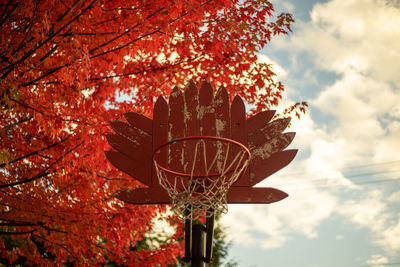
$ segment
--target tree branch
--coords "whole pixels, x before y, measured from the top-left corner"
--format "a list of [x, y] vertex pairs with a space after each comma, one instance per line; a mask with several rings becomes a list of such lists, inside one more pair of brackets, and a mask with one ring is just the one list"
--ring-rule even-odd
[[68, 232], [52, 228], [51, 228], [47, 226], [43, 223], [39, 223], [38, 225], [43, 228], [49, 231], [57, 232], [61, 233], [68, 234]]
[[[153, 31], [139, 37], [125, 44], [115, 48], [98, 54], [90, 57], [90, 59], [105, 55], [106, 54], [122, 49], [132, 44], [137, 41], [154, 34], [158, 32], [163, 28], [161, 26]], [[181, 19], [190, 13], [192, 11], [188, 11], [174, 19], [171, 20], [168, 24], [168, 25], [173, 23]], [[211, 2], [213, 0], [209, 0], [201, 4], [199, 7], [201, 7]], [[99, 48], [95, 48], [90, 51], [91, 53]], [[141, 24], [137, 24], [133, 27], [136, 27]], [[124, 32], [122, 35], [125, 34]], [[152, 15], [155, 13], [151, 14]]]
[[38, 174], [31, 178], [25, 179], [17, 182], [0, 185], [0, 188], [14, 187], [14, 186], [27, 183], [36, 180], [45, 176], [49, 175], [51, 173], [47, 172], [47, 171], [62, 159], [68, 154], [70, 153], [78, 147], [82, 145], [82, 143], [80, 143], [62, 155], [56, 160], [46, 168]]
[[[127, 181], [130, 179], [124, 178], [111, 178], [101, 175], [100, 175], [97, 173], [96, 172], [96, 176], [102, 178], [106, 180], [115, 181], [117, 180], [122, 181]], [[82, 172], [87, 173], [89, 174], [90, 172], [82, 168], [76, 167], [75, 165], [75, 168]]]
[[[16, 162], [27, 158], [32, 156], [36, 155], [41, 152], [49, 149], [63, 143], [64, 142], [69, 139], [70, 136], [66, 138], [61, 140], [58, 142], [52, 144], [39, 150], [34, 151], [18, 158], [10, 161], [9, 164], [12, 164]], [[3, 162], [1, 165], [0, 163], [0, 167], [2, 167], [6, 166], [5, 162], [4, 164]]]
[[37, 109], [30, 106], [17, 100], [13, 98], [8, 98], [12, 101], [19, 104], [20, 105], [24, 107], [32, 110], [41, 114], [45, 114], [42, 111], [38, 110]]
[[[108, 19], [97, 23], [93, 24], [93, 26], [97, 26], [101, 24], [116, 20], [120, 18], [121, 17], [113, 17], [115, 18]], [[124, 17], [127, 16], [126, 14]]]
[[[38, 5], [39, 7], [39, 2], [37, 2], [32, 16], [30, 21], [28, 30], [26, 32], [24, 37], [21, 41], [18, 46], [12, 53], [13, 56], [21, 49], [33, 40], [33, 38], [32, 38], [27, 42], [25, 41], [29, 34], [32, 29], [34, 20], [37, 13]], [[11, 42], [10, 43], [11, 45]]]
[[32, 49], [28, 52], [20, 59], [11, 64], [5, 68], [3, 68], [0, 72], [2, 72], [6, 71], [2, 76], [1, 78], [5, 78], [12, 70], [14, 67], [24, 61], [45, 44], [51, 40], [63, 30], [76, 20], [81, 16], [94, 5], [97, 0], [93, 0], [91, 3], [76, 16], [59, 29], [53, 34], [48, 37], [47, 39], [42, 42], [39, 43], [36, 47]]
[[0, 235], [19, 235], [30, 234], [38, 230], [36, 229], [35, 229], [28, 231], [14, 232], [10, 232], [0, 231]]
[[41, 58], [39, 60], [39, 65], [41, 65], [45, 60], [46, 59], [54, 53], [57, 49], [57, 45], [54, 45], [53, 48], [51, 48], [49, 52]]
[[48, 76], [61, 69], [65, 67], [70, 65], [71, 64], [67, 64], [57, 67], [54, 68], [48, 71], [42, 75], [35, 79], [21, 85], [21, 86], [25, 87], [31, 85], [47, 76]]
[[[98, 25], [112, 21], [114, 21], [120, 18], [122, 17], [120, 17], [115, 17], [110, 19], [109, 19], [92, 24], [94, 26], [98, 26]], [[107, 12], [111, 11], [120, 10], [136, 10], [139, 8], [116, 8], [112, 9], [103, 9], [103, 11]], [[151, 5], [147, 4], [142, 7], [144, 9], [149, 6]], [[121, 16], [123, 17], [127, 17], [128, 15], [129, 14], [124, 14]]]
[[[2, 20], [0, 21], [0, 25], [1, 27], [8, 18], [9, 18], [16, 9], [18, 7], [19, 3], [17, 3], [13, 5], [10, 4], [14, 1], [12, 0], [10, 0], [7, 4], [4, 10], [3, 11], [2, 16], [1, 14]], [[12, 9], [6, 14], [7, 10], [10, 5], [14, 8]]]
[[51, 241], [41, 236], [34, 234], [32, 234], [33, 237], [41, 239], [47, 242], [52, 243], [60, 247], [66, 251], [78, 262], [80, 262], [80, 261], [66, 246], [53, 241]]
[[4, 223], [2, 222], [1, 221], [0, 226], [21, 226], [19, 227], [28, 226], [36, 226], [36, 225], [32, 223], [16, 222], [6, 222], [8, 223], [4, 222]]
[[7, 130], [13, 127], [26, 122], [31, 120], [34, 117], [29, 116], [31, 117], [28, 117], [20, 121], [4, 126], [3, 127], [4, 130]]
[[59, 22], [61, 22], [72, 10], [73, 9], [81, 2], [81, 0], [77, 0], [70, 8], [68, 8], [66, 12], [58, 18], [57, 19], [56, 21]]
[[12, 220], [1, 218], [0, 217], [0, 221], [6, 221], [8, 222], [1, 222], [0, 225], [1, 226], [21, 226], [19, 227], [28, 226], [39, 226], [49, 231], [53, 231], [61, 233], [68, 233], [68, 232], [56, 229], [46, 226], [46, 224], [42, 222], [33, 223], [29, 222], [19, 221]]
[[64, 37], [71, 36], [91, 36], [104, 35], [109, 35], [118, 33], [116, 32], [102, 32], [86, 33], [82, 32], [80, 33], [66, 32], [68, 33], [61, 34], [59, 35]]
[[[92, 53], [98, 49], [105, 46], [118, 39], [122, 37], [130, 32], [134, 29], [136, 28], [144, 22], [140, 22], [138, 23], [128, 30], [123, 32], [123, 33], [111, 39], [95, 48], [90, 50], [89, 53]], [[162, 11], [166, 7], [162, 7], [151, 14], [144, 19], [143, 21], [145, 21], [156, 15], [158, 13]]]
[[95, 81], [99, 80], [106, 79], [121, 77], [132, 75], [134, 75], [143, 74], [143, 73], [156, 71], [163, 70], [170, 68], [186, 63], [197, 60], [198, 59], [204, 56], [205, 55], [199, 55], [197, 57], [183, 61], [178, 62], [174, 64], [151, 69], [143, 70], [140, 71], [127, 73], [119, 74], [112, 75], [101, 77], [90, 78], [91, 81]]
[[157, 28], [157, 29], [151, 32], [141, 36], [123, 45], [98, 54], [90, 57], [90, 59], [96, 58], [97, 57], [102, 56], [106, 54], [111, 53], [124, 48], [134, 43], [135, 42], [140, 40], [146, 37], [156, 33], [160, 31], [163, 28]]

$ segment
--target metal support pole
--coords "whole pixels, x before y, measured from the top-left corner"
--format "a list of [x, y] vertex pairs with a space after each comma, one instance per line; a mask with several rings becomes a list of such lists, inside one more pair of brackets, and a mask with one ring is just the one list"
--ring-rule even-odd
[[184, 235], [185, 241], [185, 255], [183, 259], [186, 262], [190, 262], [191, 260], [191, 249], [192, 231], [192, 221], [189, 219], [185, 219], [185, 231]]
[[215, 216], [213, 215], [207, 218], [206, 219], [206, 253], [205, 262], [210, 263], [212, 256], [212, 246], [213, 242], [214, 224]]
[[206, 229], [205, 228], [202, 224], [196, 224], [193, 224], [192, 233], [192, 252], [191, 267], [206, 267], [205, 258], [205, 233]]

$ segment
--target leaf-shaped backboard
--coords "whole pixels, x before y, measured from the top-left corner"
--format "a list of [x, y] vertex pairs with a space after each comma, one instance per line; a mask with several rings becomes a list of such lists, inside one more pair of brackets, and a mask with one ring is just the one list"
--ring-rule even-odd
[[[251, 158], [249, 166], [229, 189], [227, 196], [227, 203], [272, 203], [287, 197], [286, 193], [274, 188], [253, 187], [257, 184], [289, 164], [296, 155], [297, 150], [284, 150], [293, 140], [295, 133], [291, 132], [284, 133], [291, 119], [287, 118], [272, 120], [275, 111], [263, 111], [246, 119], [245, 104], [239, 95], [235, 96], [231, 104], [227, 92], [222, 86], [215, 94], [213, 88], [208, 81], [203, 81], [199, 90], [193, 81], [189, 81], [183, 92], [175, 86], [167, 102], [161, 95], [157, 100], [154, 107], [153, 119], [147, 118], [139, 113], [129, 112], [125, 114], [127, 121], [111, 121], [110, 124], [116, 134], [107, 136], [107, 139], [114, 151], [106, 151], [106, 155], [112, 165], [144, 184], [142, 188], [121, 189], [116, 196], [121, 200], [135, 204], [166, 204], [171, 202], [169, 196], [159, 183], [153, 161], [153, 153], [159, 146], [180, 138], [192, 136], [214, 136], [228, 138], [236, 141], [247, 147], [251, 154]], [[193, 161], [194, 146], [188, 143], [180, 148], [176, 147], [164, 151], [156, 158], [164, 165], [172, 169], [181, 169], [188, 172], [189, 163]], [[207, 157], [212, 157], [216, 152], [211, 146], [207, 151]], [[195, 168], [201, 168], [201, 163], [194, 164]], [[237, 148], [231, 148], [234, 155]]]

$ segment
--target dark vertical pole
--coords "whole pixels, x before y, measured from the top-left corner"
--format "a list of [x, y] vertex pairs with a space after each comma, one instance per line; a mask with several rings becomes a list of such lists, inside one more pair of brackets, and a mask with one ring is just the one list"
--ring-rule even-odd
[[214, 225], [215, 215], [211, 215], [213, 216], [207, 217], [206, 222], [206, 245], [205, 262], [210, 263], [212, 255], [212, 246], [214, 230]]
[[192, 223], [191, 219], [185, 219], [185, 236], [184, 234], [185, 242], [185, 254], [184, 261], [186, 262], [190, 262], [191, 258], [191, 247], [192, 233], [191, 229], [192, 227]]
[[193, 224], [192, 233], [192, 253], [191, 267], [206, 267], [205, 258], [205, 237], [205, 227], [201, 224], [195, 223], [197, 224]]

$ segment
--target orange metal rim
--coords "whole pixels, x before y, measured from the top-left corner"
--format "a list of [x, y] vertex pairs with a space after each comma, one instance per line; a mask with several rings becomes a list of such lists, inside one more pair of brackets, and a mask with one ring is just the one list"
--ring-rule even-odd
[[[160, 150], [165, 147], [173, 144], [179, 142], [187, 140], [201, 140], [203, 139], [219, 141], [232, 144], [238, 147], [247, 154], [248, 161], [251, 157], [251, 154], [248, 148], [241, 143], [231, 139], [222, 137], [212, 136], [187, 136], [189, 137], [176, 138], [166, 143], [161, 145], [154, 151], [153, 156], [153, 161], [156, 166], [160, 169], [170, 174], [175, 175], [186, 177], [209, 177], [220, 176], [221, 173], [199, 174], [190, 174], [171, 170], [163, 166], [158, 163], [156, 157]], [[229, 170], [228, 169], [227, 174], [232, 172], [237, 168], [233, 168]], [[246, 161], [243, 161], [240, 165], [244, 165]]]

